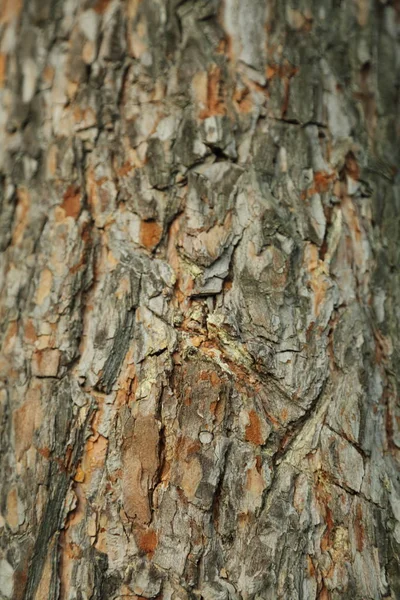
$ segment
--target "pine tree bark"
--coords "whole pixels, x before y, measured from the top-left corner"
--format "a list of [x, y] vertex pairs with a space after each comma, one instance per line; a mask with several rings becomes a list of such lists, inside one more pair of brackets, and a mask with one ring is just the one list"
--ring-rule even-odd
[[153, 598], [167, 600], [318, 600], [400, 598], [399, 376], [399, 275], [398, 74], [400, 4], [395, 0], [31, 0], [0, 1], [0, 324], [2, 351], [0, 359], [0, 598], [18, 600], [93, 600]]

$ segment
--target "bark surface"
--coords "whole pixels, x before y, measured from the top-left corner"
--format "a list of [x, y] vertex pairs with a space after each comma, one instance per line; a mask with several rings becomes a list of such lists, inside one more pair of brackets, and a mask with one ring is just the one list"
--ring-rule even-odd
[[400, 414], [396, 387], [399, 379], [400, 185], [398, 170], [399, 6], [398, 0], [1, 0], [0, 5], [0, 453], [0, 598], [18, 600], [114, 600], [148, 598], [168, 600], [371, 600], [400, 598]]

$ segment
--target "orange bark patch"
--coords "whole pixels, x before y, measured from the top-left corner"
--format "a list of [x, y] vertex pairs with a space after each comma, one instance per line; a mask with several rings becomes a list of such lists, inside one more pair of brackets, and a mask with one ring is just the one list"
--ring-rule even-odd
[[220, 399], [218, 399], [218, 400], [211, 403], [210, 406], [210, 410], [214, 416], [217, 424], [221, 423], [223, 419], [225, 411], [225, 403]]
[[77, 544], [73, 542], [69, 542], [69, 543], [65, 550], [68, 557], [69, 558], [75, 560], [75, 559], [79, 559], [81, 558], [83, 553], [81, 547], [77, 545]]
[[125, 162], [121, 167], [117, 169], [117, 173], [120, 177], [124, 177], [126, 175], [133, 169], [133, 165], [129, 162]]
[[76, 482], [81, 483], [84, 481], [85, 477], [84, 471], [82, 470], [81, 466], [78, 466], [78, 467], [75, 474], [74, 479]]
[[336, 173], [330, 173], [323, 171], [318, 171], [314, 173], [314, 185], [307, 189], [302, 191], [300, 196], [302, 200], [308, 199], [317, 193], [322, 193], [327, 191], [335, 180], [337, 176]]
[[221, 69], [214, 64], [213, 63], [208, 72], [207, 87], [207, 103], [206, 108], [200, 114], [200, 118], [204, 119], [211, 116], [220, 115], [224, 115], [226, 112], [225, 102], [223, 96], [223, 90], [221, 73]]
[[156, 532], [152, 529], [146, 530], [148, 531], [140, 532], [138, 536], [137, 542], [140, 549], [151, 557], [154, 553], [157, 546], [158, 541]]
[[82, 461], [81, 468], [82, 473], [79, 473], [79, 476], [84, 479], [85, 483], [89, 486], [93, 473], [97, 470], [103, 468], [107, 452], [108, 442], [106, 438], [101, 435], [96, 434], [93, 439], [88, 439]]
[[205, 381], [210, 381], [210, 382], [213, 386], [217, 386], [220, 385], [221, 381], [216, 372], [214, 371], [210, 371], [202, 370], [200, 373], [200, 380]]
[[284, 78], [290, 78], [297, 74], [299, 70], [299, 68], [293, 65], [286, 61], [285, 63], [279, 64], [278, 63], [268, 64], [266, 70], [266, 75], [267, 79], [272, 79], [273, 77]]
[[51, 452], [49, 448], [47, 447], [38, 447], [37, 449], [38, 453], [42, 456], [47, 460], [50, 458]]
[[161, 238], [162, 232], [162, 228], [157, 222], [153, 221], [142, 221], [140, 227], [140, 243], [148, 249], [153, 249], [159, 242]]
[[249, 89], [248, 88], [244, 88], [239, 90], [236, 90], [234, 94], [233, 99], [239, 112], [246, 114], [252, 111], [253, 105]]
[[0, 87], [1, 89], [4, 85], [5, 78], [6, 72], [7, 57], [5, 53], [0, 53]]
[[257, 414], [253, 409], [249, 413], [249, 423], [246, 427], [245, 436], [246, 441], [248, 441], [256, 445], [262, 445], [264, 441], [261, 431], [261, 426], [259, 418]]
[[328, 190], [330, 184], [336, 177], [336, 173], [328, 173], [324, 171], [318, 171], [314, 173], [314, 181], [317, 192], [324, 192]]
[[318, 599], [319, 600], [328, 600], [330, 599], [330, 595], [327, 588], [324, 586], [319, 594]]
[[81, 206], [80, 205], [81, 196], [80, 191], [80, 186], [70, 185], [64, 195], [63, 199], [63, 203], [61, 204], [61, 208], [64, 209], [66, 217], [73, 217], [75, 220], [79, 215]]
[[211, 383], [213, 386], [217, 386], [220, 385], [221, 381], [216, 372], [212, 370], [210, 378]]

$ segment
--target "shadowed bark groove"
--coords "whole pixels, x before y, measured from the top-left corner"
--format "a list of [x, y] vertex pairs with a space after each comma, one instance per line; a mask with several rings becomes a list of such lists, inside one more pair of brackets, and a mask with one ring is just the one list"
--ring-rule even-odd
[[399, 363], [399, 275], [398, 73], [400, 4], [389, 0], [64, 0], [0, 0], [0, 571], [0, 598], [10, 600], [113, 600], [149, 598], [168, 600], [371, 600], [400, 598]]

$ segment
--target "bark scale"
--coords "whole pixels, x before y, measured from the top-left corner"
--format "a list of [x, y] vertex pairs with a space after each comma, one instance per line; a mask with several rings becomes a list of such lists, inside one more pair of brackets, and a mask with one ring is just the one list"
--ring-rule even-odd
[[170, 600], [364, 599], [400, 598], [399, 406], [396, 402], [399, 371], [399, 277], [398, 76], [399, 2], [378, 0], [183, 0], [1, 0], [0, 5], [0, 303], [2, 351], [0, 359], [0, 598], [19, 600], [85, 600], [151, 598]]

